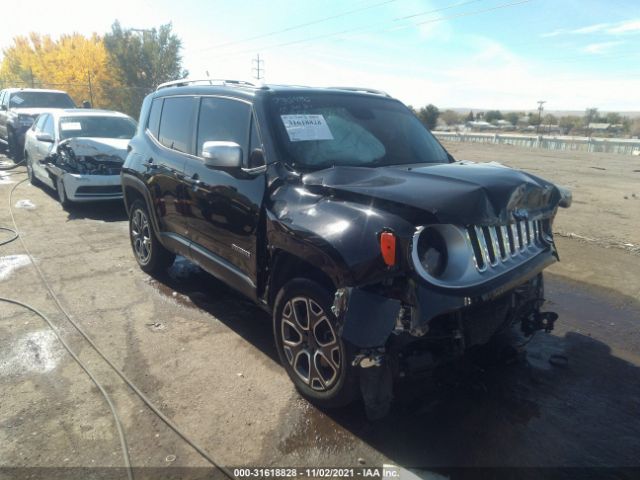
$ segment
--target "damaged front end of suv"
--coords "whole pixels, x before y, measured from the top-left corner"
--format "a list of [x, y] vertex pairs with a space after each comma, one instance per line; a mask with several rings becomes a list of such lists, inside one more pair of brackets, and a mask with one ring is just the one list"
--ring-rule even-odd
[[332, 308], [341, 338], [355, 348], [354, 366], [360, 367], [360, 385], [370, 416], [384, 415], [392, 397], [392, 378], [428, 372], [436, 366], [459, 358], [470, 348], [488, 343], [498, 333], [515, 326], [527, 337], [539, 330], [552, 331], [556, 313], [543, 311], [544, 293], [542, 271], [558, 259], [551, 226], [559, 206], [568, 207], [572, 200], [569, 192], [535, 176], [496, 164], [475, 164], [471, 162], [454, 162], [446, 164], [383, 167], [372, 169], [337, 167], [303, 175], [300, 199], [278, 197], [287, 208], [282, 214], [287, 223], [316, 233], [316, 241], [326, 241], [325, 250], [329, 250], [344, 263], [335, 269], [350, 273], [333, 281], [338, 287]]

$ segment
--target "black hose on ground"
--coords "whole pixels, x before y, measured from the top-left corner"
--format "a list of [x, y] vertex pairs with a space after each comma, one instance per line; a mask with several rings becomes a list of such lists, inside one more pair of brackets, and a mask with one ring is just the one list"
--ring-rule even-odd
[[[16, 237], [9, 241], [19, 240], [32, 265], [36, 270], [41, 281], [46, 288], [59, 310], [95, 351], [133, 391], [146, 405], [157, 416], [171, 429], [213, 466], [219, 470], [228, 478], [234, 480], [235, 478], [230, 470], [218, 464], [205, 450], [192, 440], [175, 424], [158, 409], [151, 401], [102, 351], [82, 328], [78, 323], [74, 321], [63, 306], [36, 262], [22, 237], [16, 233]], [[130, 462], [129, 453], [123, 431], [120, 437], [127, 472], [130, 480], [133, 478], [133, 471]], [[18, 229], [12, 206], [12, 196], [16, 188], [28, 179], [23, 179], [11, 188], [9, 199], [9, 210], [15, 233]], [[22, 306], [41, 316], [49, 324], [48, 319], [34, 308], [26, 304], [10, 299], [0, 297], [0, 300]], [[81, 362], [64, 342], [57, 332], [52, 323], [50, 326], [68, 351], [76, 361]], [[112, 409], [120, 435], [121, 427], [116, 411]], [[106, 392], [101, 389], [108, 403], [112, 405]], [[85, 367], [80, 365], [87, 372], [95, 383], [96, 381]]]

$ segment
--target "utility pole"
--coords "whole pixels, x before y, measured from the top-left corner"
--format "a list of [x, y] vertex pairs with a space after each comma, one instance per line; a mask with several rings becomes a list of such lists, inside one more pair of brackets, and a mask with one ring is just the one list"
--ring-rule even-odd
[[546, 101], [538, 101], [538, 123], [537, 127], [536, 132], [539, 133], [541, 122], [541, 115], [544, 108], [543, 106]]
[[90, 98], [91, 108], [95, 108], [94, 106], [94, 102], [92, 86], [91, 78], [91, 74], [90, 70], [87, 70], [88, 78], [88, 82], [89, 92]]
[[264, 60], [260, 58], [260, 54], [256, 54], [256, 58], [252, 59], [252, 63], [253, 67], [252, 68], [253, 76], [256, 80], [260, 80], [264, 78]]
[[31, 88], [33, 88], [35, 87], [34, 82], [34, 77], [32, 67], [29, 67], [30, 77]]

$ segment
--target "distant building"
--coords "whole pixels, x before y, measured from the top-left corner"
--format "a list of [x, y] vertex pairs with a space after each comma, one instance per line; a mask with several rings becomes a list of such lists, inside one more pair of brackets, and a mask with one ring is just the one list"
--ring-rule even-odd
[[502, 120], [498, 120], [493, 124], [502, 130], [514, 130], [515, 128], [513, 124], [507, 120], [501, 119]]
[[466, 122], [466, 126], [471, 129], [474, 130], [478, 131], [489, 130], [494, 130], [498, 129], [498, 127], [488, 122], [484, 121], [468, 121], [470, 122]]
[[541, 124], [539, 127], [538, 131], [543, 134], [554, 133], [563, 133], [563, 132], [562, 128], [558, 125], [550, 124]]
[[604, 132], [610, 129], [611, 125], [612, 124], [606, 123], [593, 123], [593, 122], [588, 124], [588, 129], [594, 131]]

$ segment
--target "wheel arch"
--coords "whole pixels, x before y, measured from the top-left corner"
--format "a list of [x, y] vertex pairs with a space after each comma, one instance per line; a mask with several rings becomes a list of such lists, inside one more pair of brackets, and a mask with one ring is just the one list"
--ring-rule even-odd
[[270, 307], [274, 309], [276, 297], [280, 289], [290, 280], [297, 278], [304, 278], [315, 281], [326, 288], [330, 291], [334, 291], [337, 287], [336, 282], [330, 275], [321, 268], [312, 264], [291, 252], [281, 249], [276, 249], [272, 255], [270, 274], [268, 282], [267, 301]]
[[152, 226], [157, 235], [161, 232], [156, 218], [152, 200], [144, 182], [138, 178], [125, 174], [121, 176], [122, 189], [123, 191], [123, 199], [127, 215], [130, 215], [131, 207], [136, 200], [140, 200], [144, 202], [147, 208], [148, 213], [150, 217]]

